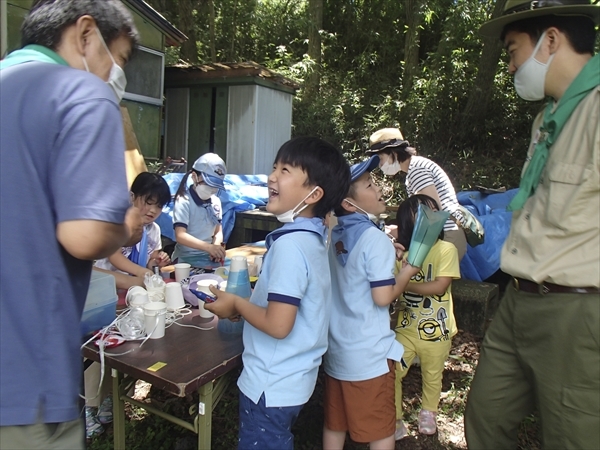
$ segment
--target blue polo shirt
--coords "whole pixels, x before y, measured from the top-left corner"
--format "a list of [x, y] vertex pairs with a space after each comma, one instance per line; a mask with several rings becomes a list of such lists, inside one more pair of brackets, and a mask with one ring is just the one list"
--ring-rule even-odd
[[0, 73], [0, 321], [0, 426], [33, 424], [40, 420], [47, 423], [75, 420], [80, 414], [79, 399], [82, 369], [80, 321], [88, 288], [92, 262], [75, 259], [63, 249], [56, 239], [56, 225], [64, 221], [88, 219], [122, 224], [129, 202], [124, 160], [124, 136], [120, 110], [113, 91], [97, 76], [64, 65], [41, 62], [27, 62], [2, 69]]
[[243, 356], [243, 370], [238, 382], [239, 389], [256, 404], [264, 392], [267, 407], [282, 407], [302, 405], [308, 401], [314, 390], [319, 367], [327, 347], [327, 331], [330, 312], [331, 292], [328, 260], [324, 236], [326, 231], [321, 219], [300, 217], [269, 234], [266, 241], [268, 250], [264, 258], [261, 272], [250, 301], [262, 307], [267, 307], [269, 301], [277, 301], [295, 305], [299, 307], [293, 329], [285, 339], [276, 339], [245, 322], [243, 334], [244, 349]]
[[395, 333], [390, 327], [389, 306], [377, 306], [372, 297], [371, 289], [375, 287], [395, 284], [394, 272], [395, 250], [389, 238], [375, 226], [362, 214], [356, 213], [351, 215], [339, 217], [337, 226], [333, 228], [330, 253], [332, 285], [332, 310], [329, 331], [329, 347], [324, 359], [324, 371], [333, 378], [346, 381], [359, 381], [371, 379], [383, 375], [389, 371], [387, 359], [399, 361], [403, 354], [403, 347], [395, 338]]
[[[194, 189], [190, 186], [187, 191], [186, 195], [178, 197], [175, 203], [173, 213], [173, 227], [184, 227], [190, 235], [207, 243], [212, 243], [216, 228], [221, 223], [222, 217], [221, 201], [218, 196], [214, 195], [208, 200], [202, 200], [196, 193]], [[177, 243], [175, 247], [172, 259], [180, 258], [184, 262], [203, 261], [210, 264], [210, 255], [206, 252]], [[198, 264], [199, 268], [203, 264]]]

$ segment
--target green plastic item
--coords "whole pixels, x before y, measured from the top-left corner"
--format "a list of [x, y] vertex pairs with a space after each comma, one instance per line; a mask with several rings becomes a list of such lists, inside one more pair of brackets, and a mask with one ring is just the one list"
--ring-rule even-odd
[[423, 204], [419, 204], [418, 210], [409, 248], [409, 253], [406, 261], [413, 266], [417, 267], [421, 267], [427, 255], [437, 240], [450, 214], [445, 211], [435, 211]]

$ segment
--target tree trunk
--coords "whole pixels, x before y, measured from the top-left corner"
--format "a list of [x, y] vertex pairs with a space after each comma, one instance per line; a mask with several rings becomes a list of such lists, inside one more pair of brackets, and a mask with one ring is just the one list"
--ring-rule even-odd
[[216, 22], [215, 13], [214, 0], [208, 0], [209, 16], [209, 28], [210, 50], [210, 55], [211, 61], [209, 62], [216, 63], [216, 45], [215, 20]]
[[231, 45], [229, 53], [228, 61], [232, 63], [235, 59], [235, 51], [236, 33], [237, 25], [236, 20], [238, 1], [234, 0], [233, 8], [233, 12], [232, 16], [233, 16], [231, 23]]
[[194, 64], [199, 63], [197, 44], [197, 38], [195, 26], [195, 22], [193, 14], [193, 10], [198, 7], [198, 0], [178, 0], [179, 8], [179, 19], [178, 28], [189, 38], [181, 45], [180, 58]]
[[423, 0], [405, 0], [404, 6], [405, 10], [406, 27], [407, 29], [405, 39], [404, 62], [403, 84], [402, 97], [407, 98], [412, 88], [413, 80], [414, 76], [418, 73], [419, 63], [420, 30], [423, 17], [422, 12]]
[[[503, 46], [502, 42], [497, 37], [485, 37], [483, 40], [483, 47], [478, 69], [477, 75], [464, 110], [461, 115], [461, 132], [466, 135], [476, 132], [482, 121], [486, 116], [488, 106], [491, 93], [492, 93], [494, 80]], [[502, 13], [507, 0], [497, 0], [492, 13], [492, 18], [499, 17]]]
[[318, 94], [320, 85], [321, 48], [321, 40], [320, 31], [323, 26], [323, 0], [308, 0], [309, 25], [308, 34], [308, 55], [315, 62], [311, 72], [308, 73], [305, 82], [305, 98], [312, 98]]

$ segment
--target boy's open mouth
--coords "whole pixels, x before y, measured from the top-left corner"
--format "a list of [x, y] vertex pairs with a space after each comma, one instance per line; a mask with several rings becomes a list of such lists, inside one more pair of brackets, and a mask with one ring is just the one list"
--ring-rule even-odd
[[269, 188], [269, 198], [275, 197], [279, 195], [278, 191], [275, 190], [271, 188]]

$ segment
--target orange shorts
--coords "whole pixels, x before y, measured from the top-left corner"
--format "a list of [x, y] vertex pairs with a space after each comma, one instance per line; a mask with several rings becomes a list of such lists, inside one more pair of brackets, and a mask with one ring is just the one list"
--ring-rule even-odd
[[395, 378], [395, 363], [388, 359], [389, 372], [376, 378], [355, 382], [338, 380], [325, 374], [324, 408], [325, 428], [334, 431], [348, 431], [352, 440], [360, 443], [373, 442], [387, 437], [395, 433], [395, 392], [394, 388]]

